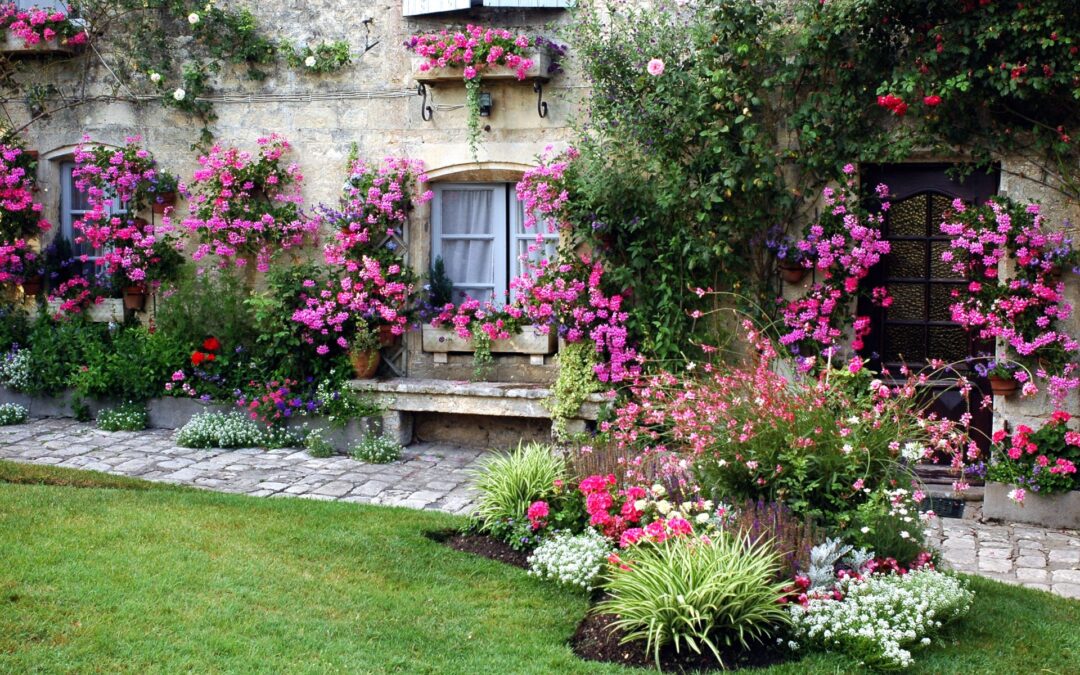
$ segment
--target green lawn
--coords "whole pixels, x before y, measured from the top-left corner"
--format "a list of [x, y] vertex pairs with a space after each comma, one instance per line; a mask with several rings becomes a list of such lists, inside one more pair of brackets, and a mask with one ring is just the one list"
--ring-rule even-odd
[[[0, 672], [175, 671], [214, 672], [247, 671], [462, 673], [606, 673], [632, 671], [578, 661], [566, 644], [586, 608], [585, 597], [530, 578], [521, 570], [447, 549], [425, 537], [424, 532], [458, 526], [462, 520], [434, 513], [292, 499], [260, 499], [160, 486], [95, 474], [0, 463]], [[950, 648], [934, 647], [917, 655], [918, 673], [1074, 673], [1080, 668], [1079, 603], [981, 580], [972, 580], [978, 600], [971, 617], [945, 635]], [[761, 673], [851, 673], [855, 665], [841, 656], [818, 655]]]

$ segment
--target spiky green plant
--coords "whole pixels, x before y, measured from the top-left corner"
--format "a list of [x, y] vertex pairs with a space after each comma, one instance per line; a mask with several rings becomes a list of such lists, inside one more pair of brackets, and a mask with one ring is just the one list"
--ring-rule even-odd
[[489, 529], [503, 519], [523, 519], [530, 504], [553, 494], [555, 480], [565, 480], [566, 466], [564, 458], [554, 452], [550, 445], [535, 443], [520, 444], [516, 450], [496, 455], [474, 473], [474, 487], [479, 493], [474, 515], [483, 529]]
[[721, 651], [731, 647], [748, 648], [763, 641], [789, 622], [789, 615], [778, 599], [784, 595], [784, 584], [775, 581], [781, 560], [769, 542], [722, 533], [710, 541], [678, 537], [659, 544], [641, 544], [623, 556], [623, 566], [612, 569], [607, 587], [611, 598], [597, 605], [595, 612], [616, 615], [611, 627], [625, 631], [623, 642], [646, 639], [646, 649], [654, 654], [659, 668], [661, 648], [672, 642], [678, 653], [685, 647], [700, 655], [706, 648], [723, 665]]

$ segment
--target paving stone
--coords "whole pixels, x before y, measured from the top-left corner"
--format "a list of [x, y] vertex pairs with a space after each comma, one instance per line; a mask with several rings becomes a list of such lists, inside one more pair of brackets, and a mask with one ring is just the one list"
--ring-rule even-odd
[[1066, 597], [1080, 599], [1080, 584], [1064, 583], [1054, 583], [1051, 589], [1053, 593]]
[[1064, 550], [1058, 549], [1049, 551], [1048, 556], [1050, 564], [1067, 565], [1076, 565], [1080, 564], [1080, 549], [1076, 550]]
[[1018, 567], [1015, 572], [1017, 580], [1024, 582], [1034, 582], [1043, 583], [1048, 581], [1048, 574], [1046, 570], [1042, 569], [1035, 569]]
[[1053, 582], [1056, 584], [1062, 583], [1069, 584], [1075, 584], [1080, 585], [1080, 570], [1055, 570], [1051, 572]]
[[1047, 565], [1047, 561], [1045, 555], [1022, 555], [1016, 558], [1015, 562], [1017, 567], [1032, 568], [1045, 568]]
[[351, 492], [355, 486], [352, 483], [344, 481], [332, 481], [314, 490], [309, 494], [322, 495], [327, 495], [333, 497], [341, 497]]
[[1008, 573], [1012, 568], [1012, 562], [1006, 559], [987, 558], [979, 556], [977, 568], [979, 572], [989, 572], [1001, 574]]

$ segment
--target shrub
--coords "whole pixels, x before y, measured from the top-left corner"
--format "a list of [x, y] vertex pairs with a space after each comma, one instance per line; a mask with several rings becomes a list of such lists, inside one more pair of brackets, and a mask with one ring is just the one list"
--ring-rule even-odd
[[190, 421], [179, 430], [176, 439], [178, 445], [191, 448], [225, 448], [258, 447], [263, 445], [265, 438], [263, 431], [258, 425], [243, 414], [238, 412], [223, 413], [217, 412], [203, 412], [193, 416]]
[[96, 348], [106, 339], [107, 327], [103, 324], [92, 323], [78, 317], [59, 322], [43, 315], [35, 323], [27, 343], [31, 353], [30, 383], [27, 389], [28, 393], [54, 395], [71, 386], [71, 378], [85, 362], [85, 355]]
[[11, 403], [0, 404], [0, 426], [5, 426], [19, 424], [26, 422], [28, 418], [28, 410], [19, 404]]
[[930, 644], [932, 634], [946, 623], [968, 613], [974, 596], [960, 579], [929, 569], [921, 569], [902, 575], [894, 574], [842, 579], [837, 587], [843, 600], [834, 600], [832, 595], [808, 600], [806, 606], [792, 605], [791, 610], [795, 640], [803, 639], [806, 645], [826, 649], [838, 649], [852, 655], [868, 666], [883, 668], [906, 668], [913, 662], [911, 647]]
[[186, 265], [181, 271], [178, 281], [164, 293], [158, 305], [155, 321], [159, 330], [187, 344], [198, 345], [207, 335], [212, 335], [231, 348], [237, 345], [253, 345], [257, 336], [253, 314], [245, 302], [248, 294], [239, 275], [228, 269], [213, 269], [197, 275], [194, 265]]
[[911, 564], [924, 550], [925, 531], [924, 520], [930, 516], [919, 512], [918, 505], [924, 496], [921, 492], [914, 493], [902, 488], [882, 489], [871, 494], [857, 509], [846, 537], [856, 545], [875, 552], [876, 556], [883, 558], [893, 558], [903, 565]]
[[329, 457], [335, 455], [335, 449], [332, 444], [323, 438], [321, 429], [314, 429], [307, 433], [304, 443], [304, 447], [312, 457], [321, 458]]
[[173, 372], [183, 367], [188, 361], [190, 351], [186, 344], [160, 330], [152, 332], [140, 326], [124, 326], [111, 331], [101, 340], [88, 343], [85, 347], [82, 362], [72, 374], [70, 383], [79, 395], [87, 397], [113, 397], [133, 401], [145, 401], [161, 395]]
[[566, 472], [565, 460], [554, 453], [551, 446], [537, 443], [521, 444], [512, 452], [497, 455], [486, 462], [482, 468], [475, 473], [474, 487], [479, 493], [474, 514], [482, 529], [489, 530], [505, 519], [524, 520], [529, 507], [533, 502], [543, 500], [554, 494], [556, 481], [564, 481]]
[[673, 643], [677, 653], [685, 647], [700, 655], [705, 648], [722, 663], [720, 652], [729, 647], [747, 648], [763, 642], [789, 621], [788, 614], [778, 601], [784, 594], [784, 584], [775, 581], [781, 562], [769, 543], [721, 533], [712, 539], [670, 539], [658, 545], [641, 545], [630, 549], [624, 561], [612, 569], [607, 587], [612, 597], [596, 606], [596, 611], [616, 615], [612, 626], [626, 632], [623, 642], [643, 639], [659, 664], [661, 648]]
[[590, 591], [596, 586], [603, 571], [607, 558], [613, 549], [609, 541], [595, 530], [590, 528], [579, 534], [560, 532], [542, 542], [528, 559], [530, 569], [529, 574], [545, 579], [550, 579], [562, 585], [578, 587]]
[[137, 431], [145, 429], [147, 425], [147, 412], [145, 406], [139, 403], [129, 402], [110, 409], [100, 410], [97, 419], [97, 425], [100, 429], [108, 431]]
[[355, 459], [363, 462], [380, 464], [396, 461], [401, 457], [401, 446], [388, 437], [370, 433], [366, 433], [363, 438], [350, 449], [350, 455]]

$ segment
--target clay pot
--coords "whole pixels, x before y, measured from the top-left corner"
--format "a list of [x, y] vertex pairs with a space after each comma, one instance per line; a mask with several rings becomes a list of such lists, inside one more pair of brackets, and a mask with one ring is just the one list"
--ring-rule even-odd
[[377, 370], [381, 359], [379, 351], [375, 350], [369, 352], [353, 351], [348, 354], [355, 374], [358, 379], [371, 379], [375, 374]]
[[130, 310], [141, 311], [144, 309], [147, 295], [145, 288], [141, 286], [128, 286], [123, 289], [123, 304], [125, 310]]
[[779, 275], [785, 283], [794, 284], [802, 282], [808, 272], [807, 268], [800, 265], [789, 263], [778, 263], [778, 269]]
[[169, 207], [175, 206], [177, 200], [177, 196], [175, 192], [165, 192], [160, 194], [154, 199], [151, 207], [153, 212], [157, 214], [164, 214]]
[[25, 279], [22, 283], [23, 292], [26, 297], [35, 297], [39, 295], [43, 288], [43, 279], [42, 275], [34, 275]]
[[392, 327], [388, 325], [382, 325], [377, 328], [378, 341], [381, 347], [387, 347], [396, 343], [400, 336], [395, 335], [392, 331]]
[[988, 380], [990, 384], [992, 392], [995, 396], [1007, 397], [1013, 394], [1017, 391], [1019, 386], [1017, 381], [1011, 377], [1007, 378], [996, 376], [989, 376]]

